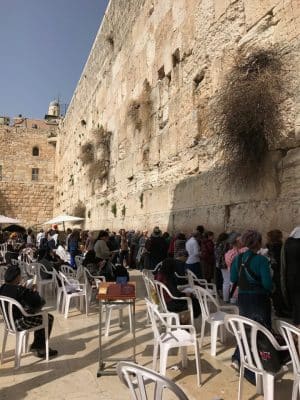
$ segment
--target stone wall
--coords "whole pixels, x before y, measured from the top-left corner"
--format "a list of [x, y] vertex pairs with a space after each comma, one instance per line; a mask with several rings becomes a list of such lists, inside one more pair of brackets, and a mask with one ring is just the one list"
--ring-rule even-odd
[[[25, 227], [41, 224], [53, 216], [54, 181], [55, 145], [48, 143], [48, 135], [50, 130], [53, 131], [53, 127], [48, 129], [17, 127], [11, 126], [7, 127], [0, 127], [0, 164], [2, 168], [2, 174], [0, 182], [0, 213], [12, 217], [20, 219]], [[32, 181], [32, 168], [38, 168], [39, 172], [37, 181]], [[31, 152], [35, 146], [39, 149], [39, 156], [33, 156]]]
[[[276, 227], [288, 232], [296, 223], [300, 224], [300, 132], [299, 63], [300, 6], [298, 0], [267, 0], [168, 0], [162, 1], [138, 0], [132, 1], [112, 0], [107, 11], [61, 127], [56, 156], [58, 183], [55, 195], [55, 212], [71, 212], [80, 199], [86, 206], [86, 228], [96, 229], [101, 227], [118, 228], [150, 228], [158, 224], [163, 229], [175, 230], [179, 229], [190, 230], [201, 223], [217, 232], [226, 229], [242, 229], [249, 226], [265, 231]], [[226, 150], [222, 146], [222, 127], [219, 122], [218, 99], [223, 90], [228, 73], [232, 70], [240, 53], [250, 54], [256, 49], [275, 49], [282, 66], [283, 89], [278, 110], [282, 124], [267, 146], [268, 150], [259, 164], [253, 167], [251, 179], [241, 182], [238, 171], [228, 176], [231, 160], [225, 157]], [[92, 149], [88, 157], [82, 151], [87, 148]]]

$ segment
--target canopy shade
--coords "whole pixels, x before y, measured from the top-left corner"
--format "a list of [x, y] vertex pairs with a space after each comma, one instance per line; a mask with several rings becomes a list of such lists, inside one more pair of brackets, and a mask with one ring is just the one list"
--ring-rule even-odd
[[10, 225], [4, 228], [3, 231], [14, 232], [23, 233], [27, 232], [26, 231], [25, 227], [19, 225], [13, 224], [11, 225]]
[[20, 224], [21, 222], [20, 220], [4, 216], [5, 215], [0, 215], [0, 224]]
[[44, 223], [43, 225], [47, 225], [58, 224], [66, 222], [75, 222], [84, 220], [84, 218], [76, 217], [77, 216], [64, 215], [60, 215]]

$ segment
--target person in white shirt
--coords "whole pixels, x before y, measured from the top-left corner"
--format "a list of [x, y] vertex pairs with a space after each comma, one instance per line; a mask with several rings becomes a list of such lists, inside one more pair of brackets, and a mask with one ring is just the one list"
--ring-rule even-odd
[[37, 241], [36, 239], [37, 244], [37, 248], [41, 247], [40, 246], [40, 243], [42, 238], [45, 238], [45, 233], [43, 229], [41, 229], [37, 235]]
[[198, 241], [199, 237], [198, 238], [199, 234], [198, 232], [192, 234], [191, 238], [187, 241], [185, 246], [188, 253], [188, 257], [186, 263], [186, 268], [191, 270], [198, 278], [202, 277], [200, 261], [200, 246]]

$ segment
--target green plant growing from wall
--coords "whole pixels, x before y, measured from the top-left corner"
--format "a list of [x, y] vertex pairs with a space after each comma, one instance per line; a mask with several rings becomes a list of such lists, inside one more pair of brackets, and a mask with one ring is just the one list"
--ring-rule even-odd
[[126, 213], [126, 207], [124, 204], [121, 211], [122, 216], [125, 217]]
[[144, 208], [143, 207], [144, 193], [142, 192], [139, 197], [140, 204], [140, 208]]
[[111, 205], [111, 211], [115, 218], [117, 215], [117, 206], [115, 202]]
[[138, 98], [130, 101], [128, 105], [127, 111], [127, 115], [129, 119], [130, 119], [136, 130], [140, 131], [144, 128], [149, 128], [153, 105], [151, 98], [151, 87], [147, 79], [143, 82], [143, 88]]

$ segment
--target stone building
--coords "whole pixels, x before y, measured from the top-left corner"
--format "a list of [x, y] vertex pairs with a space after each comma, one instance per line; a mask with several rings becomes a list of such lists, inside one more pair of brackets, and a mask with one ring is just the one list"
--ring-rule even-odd
[[54, 181], [55, 159], [55, 147], [58, 121], [54, 120], [40, 120], [30, 119], [20, 116], [13, 120], [12, 124], [6, 119], [6, 124], [0, 124], [0, 214], [2, 214], [20, 219], [25, 227], [33, 226], [41, 224], [52, 217], [53, 213]]
[[288, 233], [296, 223], [300, 224], [300, 101], [299, 92], [300, 40], [300, 0], [131, 0], [111, 0], [60, 130], [56, 156], [56, 172], [58, 179], [55, 195], [54, 213], [71, 212], [80, 204], [85, 210], [87, 228], [137, 228], [158, 226], [171, 231], [178, 229], [190, 230], [200, 223], [217, 232], [252, 226], [264, 231], [277, 227]]

